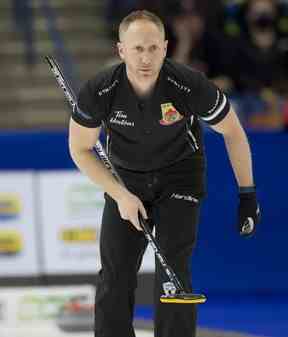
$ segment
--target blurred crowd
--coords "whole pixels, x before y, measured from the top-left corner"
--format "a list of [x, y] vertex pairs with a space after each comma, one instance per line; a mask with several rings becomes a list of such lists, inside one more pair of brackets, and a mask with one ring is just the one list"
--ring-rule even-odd
[[22, 38], [24, 43], [25, 51], [24, 55], [26, 64], [29, 69], [33, 68], [36, 65], [38, 56], [37, 55], [35, 40], [34, 17], [34, 12], [33, 7], [32, 0], [12, 0], [11, 5], [13, 21], [15, 31], [19, 32]]
[[121, 19], [133, 9], [148, 9], [159, 15], [164, 21], [169, 42], [167, 55], [175, 60], [189, 65], [203, 72], [222, 89], [228, 94], [244, 125], [248, 127], [257, 128], [281, 129], [288, 125], [288, 1], [266, 0], [109, 0], [107, 8], [107, 20], [109, 24], [111, 38], [117, 40], [117, 27]]
[[[118, 38], [118, 26], [123, 17], [133, 10], [138, 9], [146, 9], [152, 11], [160, 16], [166, 25], [168, 43], [168, 57], [191, 66], [203, 72], [223, 90], [228, 94], [244, 126], [265, 129], [288, 129], [288, 0], [107, 0], [106, 15], [110, 36], [115, 42]], [[38, 57], [34, 37], [34, 18], [32, 0], [12, 0], [12, 5], [15, 28], [22, 35], [26, 49], [25, 58], [28, 68], [33, 68], [37, 62]]]

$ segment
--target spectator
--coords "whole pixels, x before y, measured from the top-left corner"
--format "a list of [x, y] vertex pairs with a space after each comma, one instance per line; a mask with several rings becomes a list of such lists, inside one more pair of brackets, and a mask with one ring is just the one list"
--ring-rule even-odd
[[247, 5], [245, 13], [245, 22], [246, 30], [238, 41], [239, 42], [234, 61], [236, 65], [233, 77], [238, 90], [242, 92], [247, 90], [251, 92], [259, 93], [263, 90], [269, 88], [277, 93], [285, 93], [287, 89], [288, 61], [288, 53], [287, 40], [285, 41], [285, 35], [279, 33], [277, 26], [277, 2], [270, 0], [250, 0]]
[[[223, 28], [226, 34], [231, 37], [238, 37], [249, 34], [249, 29], [247, 20], [246, 15], [254, 1], [246, 0], [228, 0], [224, 7]], [[275, 30], [279, 38], [288, 37], [288, 1], [284, 0], [268, 0], [275, 9]]]
[[288, 92], [287, 88], [288, 62], [287, 35], [284, 24], [285, 13], [280, 11], [279, 2], [271, 0], [250, 0], [238, 8], [240, 10], [234, 16], [237, 20], [239, 29], [229, 31], [234, 33], [234, 47], [235, 53], [232, 59], [235, 67], [230, 66], [231, 75], [237, 93], [240, 94], [238, 102], [239, 106], [238, 114], [242, 122], [245, 127], [278, 129], [283, 127], [283, 118], [282, 114], [283, 106], [283, 98]]
[[171, 19], [170, 28], [171, 26], [168, 49], [168, 55], [177, 61], [191, 66], [203, 72], [219, 86], [223, 90], [228, 92], [232, 89], [233, 85], [232, 81], [228, 78], [230, 59], [229, 55], [231, 48], [229, 48], [228, 41], [222, 36], [216, 28], [213, 32], [208, 28], [207, 21], [207, 17], [199, 11], [197, 6], [186, 8], [182, 6], [175, 7], [173, 12], [174, 14]]

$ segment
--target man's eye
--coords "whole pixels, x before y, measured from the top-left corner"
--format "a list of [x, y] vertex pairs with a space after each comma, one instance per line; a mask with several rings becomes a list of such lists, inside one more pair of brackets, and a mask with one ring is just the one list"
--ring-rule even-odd
[[136, 49], [136, 51], [140, 52], [144, 49], [142, 47], [138, 46], [134, 48]]

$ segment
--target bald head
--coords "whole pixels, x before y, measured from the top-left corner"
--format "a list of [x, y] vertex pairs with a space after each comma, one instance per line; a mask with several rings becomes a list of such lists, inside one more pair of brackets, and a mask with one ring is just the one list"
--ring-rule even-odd
[[139, 10], [131, 13], [123, 19], [119, 26], [119, 41], [123, 41], [125, 33], [126, 33], [131, 24], [133, 29], [133, 23], [137, 22], [141, 22], [144, 24], [148, 23], [146, 24], [154, 25], [159, 31], [163, 37], [163, 40], [165, 40], [165, 30], [164, 25], [160, 18], [156, 15], [148, 11], [144, 10]]

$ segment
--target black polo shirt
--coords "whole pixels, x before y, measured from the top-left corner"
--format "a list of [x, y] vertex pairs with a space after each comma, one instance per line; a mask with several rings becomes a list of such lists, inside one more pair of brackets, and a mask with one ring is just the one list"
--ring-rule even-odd
[[184, 159], [192, 159], [194, 169], [203, 170], [204, 164], [202, 133], [200, 119], [209, 124], [216, 124], [224, 118], [229, 110], [229, 103], [224, 94], [200, 73], [188, 67], [166, 59], [163, 65], [155, 87], [149, 99], [140, 100], [135, 93], [127, 77], [125, 64], [123, 63], [113, 66], [103, 71], [84, 85], [80, 91], [78, 98], [78, 105], [72, 116], [75, 121], [85, 127], [94, 128], [102, 125], [106, 129], [108, 154], [113, 164], [130, 170], [141, 171], [148, 171], [155, 170], [172, 165]]

